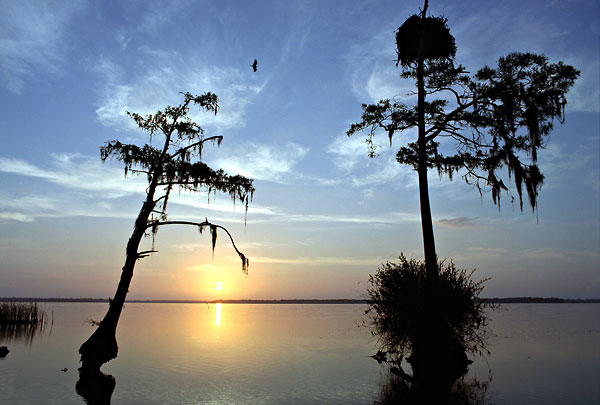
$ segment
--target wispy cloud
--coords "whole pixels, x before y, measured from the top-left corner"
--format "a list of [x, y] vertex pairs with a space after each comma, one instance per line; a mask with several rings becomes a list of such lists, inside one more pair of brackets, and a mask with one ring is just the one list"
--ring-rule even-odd
[[3, 1], [1, 5], [2, 11], [0, 15], [0, 79], [3, 86], [13, 93], [20, 94], [26, 86], [26, 81], [37, 75], [38, 71], [51, 74], [61, 73], [65, 49], [64, 45], [67, 25], [75, 13], [84, 5], [85, 1], [76, 1], [61, 3], [39, 0], [23, 0], [21, 1]]
[[56, 193], [52, 192], [43, 194], [30, 194], [19, 196], [0, 194], [0, 219], [11, 221], [26, 222], [32, 222], [39, 218], [61, 218], [78, 216], [112, 218], [132, 218], [135, 214], [136, 207], [129, 207], [119, 204], [117, 200], [110, 202], [100, 199], [95, 195], [76, 193]]
[[[0, 210], [2, 218], [23, 221], [29, 221], [41, 217], [59, 217], [79, 215], [99, 217], [131, 217], [139, 207], [135, 206], [123, 208], [118, 199], [136, 194], [143, 194], [146, 187], [146, 179], [135, 175], [125, 180], [122, 169], [99, 162], [97, 158], [76, 154], [53, 154], [47, 167], [35, 165], [21, 159], [0, 157], [0, 171], [9, 175], [22, 176], [40, 179], [60, 187], [45, 196], [35, 192], [19, 197], [5, 195], [0, 196]], [[276, 207], [249, 204], [248, 217], [252, 223], [302, 223], [382, 225], [418, 221], [420, 217], [412, 213], [395, 212], [377, 215], [335, 214], [300, 214], [287, 212]], [[222, 222], [238, 222], [245, 216], [245, 206], [241, 204], [233, 205], [228, 198], [223, 202], [212, 200], [200, 195], [184, 192], [172, 194], [170, 202], [172, 214], [177, 217], [197, 216], [199, 209], [212, 215], [211, 220]], [[275, 178], [289, 174], [292, 168], [285, 168], [274, 174]], [[70, 190], [70, 195], [62, 190]], [[265, 173], [267, 168], [261, 166]], [[117, 203], [120, 208], [115, 209]]]
[[[333, 157], [333, 163], [344, 172], [345, 179], [354, 187], [366, 190], [367, 194], [374, 187], [392, 184], [400, 184], [406, 188], [412, 188], [416, 186], [417, 177], [411, 167], [399, 164], [395, 159], [396, 149], [388, 144], [382, 143], [377, 145], [378, 156], [370, 159], [367, 155], [367, 147], [365, 141], [366, 134], [357, 133], [351, 137], [342, 135], [333, 140], [326, 149]], [[411, 131], [407, 131], [402, 137], [409, 141], [415, 136]], [[387, 137], [381, 133], [374, 141], [387, 142]]]
[[104, 82], [98, 107], [96, 111], [98, 120], [103, 124], [119, 130], [136, 129], [135, 123], [125, 115], [125, 110], [145, 114], [152, 114], [168, 105], [179, 105], [182, 100], [179, 91], [188, 91], [199, 94], [210, 91], [219, 97], [220, 110], [216, 116], [191, 109], [189, 114], [198, 124], [218, 132], [229, 129], [245, 126], [245, 112], [248, 106], [263, 89], [267, 81], [259, 82], [248, 72], [229, 67], [209, 66], [191, 57], [183, 57], [175, 52], [156, 51], [153, 55], [141, 58], [146, 61], [136, 72], [127, 72], [115, 62], [103, 59], [94, 69], [103, 76]]
[[289, 143], [277, 147], [254, 143], [245, 143], [223, 153], [216, 152], [220, 157], [214, 159], [215, 166], [223, 168], [227, 172], [231, 174], [240, 174], [254, 179], [274, 182], [279, 183], [284, 182], [291, 175], [295, 174], [296, 166], [299, 161], [305, 157], [309, 149], [294, 143]]
[[345, 58], [346, 65], [350, 67], [348, 73], [348, 80], [357, 99], [365, 103], [375, 103], [383, 99], [388, 99], [397, 96], [403, 97], [414, 90], [408, 81], [399, 79], [399, 72], [395, 65], [394, 61], [397, 57], [394, 48], [394, 27], [390, 25], [382, 28], [366, 43], [351, 47]]
[[[0, 157], [0, 172], [10, 175], [36, 178], [58, 186], [50, 195], [37, 195], [35, 191], [25, 196], [17, 197], [5, 195], [0, 196], [0, 209], [3, 213], [2, 218], [23, 221], [30, 221], [37, 217], [54, 217], [80, 215], [110, 217], [133, 216], [138, 206], [133, 206], [129, 209], [115, 209], [114, 204], [117, 199], [137, 194], [143, 195], [147, 186], [147, 178], [133, 174], [124, 179], [124, 171], [115, 165], [101, 163], [98, 158], [79, 154], [52, 154], [48, 164], [43, 166], [33, 164], [21, 159]], [[245, 215], [245, 206], [241, 204], [233, 205], [227, 197], [227, 202], [217, 202], [213, 196], [212, 202], [205, 196], [183, 192], [172, 194], [170, 203], [175, 212], [198, 214], [198, 209], [207, 210], [214, 213], [232, 214], [218, 219], [238, 222]], [[248, 215], [274, 215], [273, 208], [250, 205]], [[70, 193], [64, 193], [66, 188]]]
[[33, 218], [35, 217], [27, 215], [21, 212], [1, 211], [0, 214], [0, 219], [8, 220], [10, 221], [27, 222], [31, 222], [35, 219]]
[[580, 69], [581, 74], [572, 89], [567, 95], [568, 105], [567, 110], [571, 111], [600, 113], [600, 56], [596, 55], [595, 59], [590, 60], [593, 56], [586, 60], [581, 58], [572, 58], [573, 61], [569, 60], [568, 62], [573, 64], [576, 68]]
[[79, 154], [51, 154], [49, 168], [37, 166], [20, 159], [0, 157], [0, 172], [42, 179], [69, 189], [84, 190], [103, 195], [106, 198], [116, 198], [143, 191], [145, 187], [145, 180], [135, 176], [125, 182], [123, 170], [109, 164], [103, 165], [99, 159]]
[[328, 145], [326, 151], [334, 156], [334, 165], [343, 170], [349, 171], [355, 167], [359, 163], [364, 164], [369, 162], [369, 159], [367, 155], [368, 148], [365, 142], [365, 137], [360, 133], [350, 137], [346, 136], [345, 134], [337, 137]]

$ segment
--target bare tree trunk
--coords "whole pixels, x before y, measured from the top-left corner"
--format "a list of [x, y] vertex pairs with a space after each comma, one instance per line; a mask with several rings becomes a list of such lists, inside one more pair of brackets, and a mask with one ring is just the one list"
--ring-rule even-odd
[[116, 338], [116, 329], [133, 275], [133, 271], [138, 258], [138, 248], [147, 227], [148, 219], [155, 205], [153, 200], [155, 185], [149, 187], [147, 198], [142, 207], [135, 223], [134, 230], [127, 244], [126, 257], [121, 276], [115, 295], [109, 305], [109, 309], [97, 329], [79, 349], [82, 365], [80, 369], [81, 373], [98, 373], [103, 364], [117, 357], [118, 349]]

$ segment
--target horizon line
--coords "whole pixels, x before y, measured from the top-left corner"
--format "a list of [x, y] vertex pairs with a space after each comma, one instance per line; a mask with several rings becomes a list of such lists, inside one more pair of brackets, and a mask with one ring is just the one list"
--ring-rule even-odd
[[[357, 298], [282, 298], [278, 299], [222, 299], [204, 300], [200, 299], [196, 300], [190, 299], [129, 299], [124, 302], [133, 303], [197, 303], [201, 304], [220, 303], [242, 304], [246, 303], [250, 304], [255, 303], [277, 304], [294, 303], [320, 303], [324, 304], [331, 303], [366, 304], [369, 299]], [[513, 297], [483, 297], [479, 300], [490, 303], [596, 303], [600, 303], [600, 298], [570, 298], [550, 297], [528, 296], [517, 296]], [[82, 297], [78, 298], [50, 297], [0, 297], [0, 302], [87, 302], [91, 303], [106, 302], [110, 302], [111, 298], [100, 298]]]

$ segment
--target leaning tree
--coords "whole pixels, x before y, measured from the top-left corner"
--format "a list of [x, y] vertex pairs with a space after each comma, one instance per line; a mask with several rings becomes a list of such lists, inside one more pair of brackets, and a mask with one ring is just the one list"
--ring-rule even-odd
[[[174, 189], [194, 192], [205, 191], [209, 193], [218, 191], [228, 193], [234, 202], [239, 201], [245, 205], [246, 209], [254, 191], [251, 179], [238, 175], [230, 176], [221, 169], [215, 171], [202, 160], [202, 152], [206, 142], [220, 145], [223, 136], [205, 136], [204, 130], [188, 116], [190, 106], [195, 105], [207, 112], [218, 113], [217, 96], [209, 92], [198, 96], [183, 92], [184, 102], [176, 107], [169, 106], [153, 115], [143, 115], [127, 112], [140, 128], [149, 133], [150, 143], [140, 147], [134, 144], [124, 144], [118, 141], [110, 141], [100, 148], [102, 161], [113, 158], [124, 163], [125, 174], [131, 173], [145, 175], [147, 179], [146, 197], [135, 222], [134, 229], [126, 247], [126, 257], [117, 289], [106, 314], [93, 334], [79, 349], [82, 365], [80, 370], [84, 373], [97, 373], [102, 365], [117, 356], [116, 328], [133, 275], [134, 268], [138, 260], [152, 254], [154, 250], [139, 251], [140, 243], [145, 236], [154, 236], [162, 225], [192, 225], [201, 232], [208, 229], [212, 237], [212, 248], [214, 253], [218, 230], [223, 230], [230, 239], [234, 249], [242, 261], [242, 271], [247, 274], [249, 260], [237, 247], [229, 231], [224, 227], [205, 220], [200, 222], [188, 221], [171, 221], [167, 216], [167, 206], [171, 193]], [[160, 147], [153, 146], [151, 142], [160, 136]]]
[[523, 186], [533, 210], [537, 208], [537, 197], [544, 178], [537, 164], [537, 151], [544, 148], [556, 118], [563, 123], [567, 91], [571, 88], [580, 71], [561, 62], [551, 64], [546, 56], [529, 53], [512, 53], [499, 59], [497, 68], [484, 66], [471, 77], [463, 66], [454, 64], [456, 45], [445, 18], [427, 16], [428, 1], [426, 0], [422, 12], [408, 18], [396, 32], [397, 62], [401, 68], [401, 77], [416, 81], [417, 105], [410, 106], [397, 99], [384, 99], [375, 104], [363, 105], [362, 122], [352, 124], [347, 133], [348, 137], [365, 129], [369, 129], [366, 141], [369, 146], [369, 156], [376, 156], [376, 147], [373, 138], [380, 129], [386, 132], [391, 144], [393, 136], [415, 127], [419, 130], [417, 140], [399, 148], [396, 160], [401, 164], [411, 165], [418, 172], [420, 204], [425, 261], [429, 275], [435, 277], [438, 271], [427, 176], [428, 169], [436, 168], [440, 175], [445, 174], [452, 180], [454, 174], [460, 174], [466, 182], [475, 186], [479, 191], [490, 190], [494, 204], [499, 204], [501, 192], [511, 192], [499, 172], [505, 167], [513, 181], [523, 210]]
[[[457, 174], [481, 192], [490, 190], [494, 204], [500, 204], [501, 193], [507, 193], [514, 199], [503, 171], [513, 180], [522, 211], [524, 190], [534, 213], [537, 207], [537, 197], [544, 178], [537, 164], [538, 151], [544, 148], [555, 119], [563, 123], [567, 92], [579, 74], [576, 69], [561, 62], [551, 64], [546, 56], [529, 53], [512, 53], [499, 59], [497, 67], [484, 67], [472, 75], [462, 66], [455, 63], [456, 45], [445, 18], [427, 16], [428, 0], [420, 13], [409, 17], [396, 32], [397, 63], [401, 68], [401, 78], [415, 80], [417, 105], [406, 105], [400, 98], [384, 99], [375, 104], [362, 105], [362, 121], [349, 126], [348, 137], [366, 129], [370, 157], [376, 156], [375, 135], [384, 132], [390, 140], [417, 127], [417, 139], [400, 147], [396, 155], [397, 163], [411, 165], [418, 174], [420, 206], [425, 263], [423, 267], [424, 277], [413, 284], [421, 306], [415, 300], [405, 306], [387, 282], [405, 283], [421, 270], [420, 266], [405, 260], [395, 267], [385, 267], [372, 279], [369, 304], [374, 313], [375, 332], [385, 344], [386, 335], [381, 333], [382, 328], [401, 341], [409, 335], [410, 359], [415, 377], [428, 380], [444, 377], [455, 377], [466, 371], [465, 340], [462, 331], [482, 327], [478, 317], [451, 317], [447, 307], [458, 304], [464, 295], [475, 303], [477, 290], [469, 289], [469, 281], [462, 272], [440, 273], [444, 270], [437, 259], [427, 177], [430, 168], [451, 179]], [[409, 314], [417, 327], [412, 333], [398, 326], [400, 321]], [[405, 347], [400, 344], [395, 353], [403, 353]], [[380, 319], [393, 318], [391, 323], [383, 324]], [[481, 341], [474, 341], [475, 347], [482, 348]]]

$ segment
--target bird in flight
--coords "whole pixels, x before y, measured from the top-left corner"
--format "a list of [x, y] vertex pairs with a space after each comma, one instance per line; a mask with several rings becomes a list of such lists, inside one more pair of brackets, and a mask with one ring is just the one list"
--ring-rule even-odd
[[254, 72], [257, 72], [257, 61], [256, 58], [251, 66], [252, 67]]

